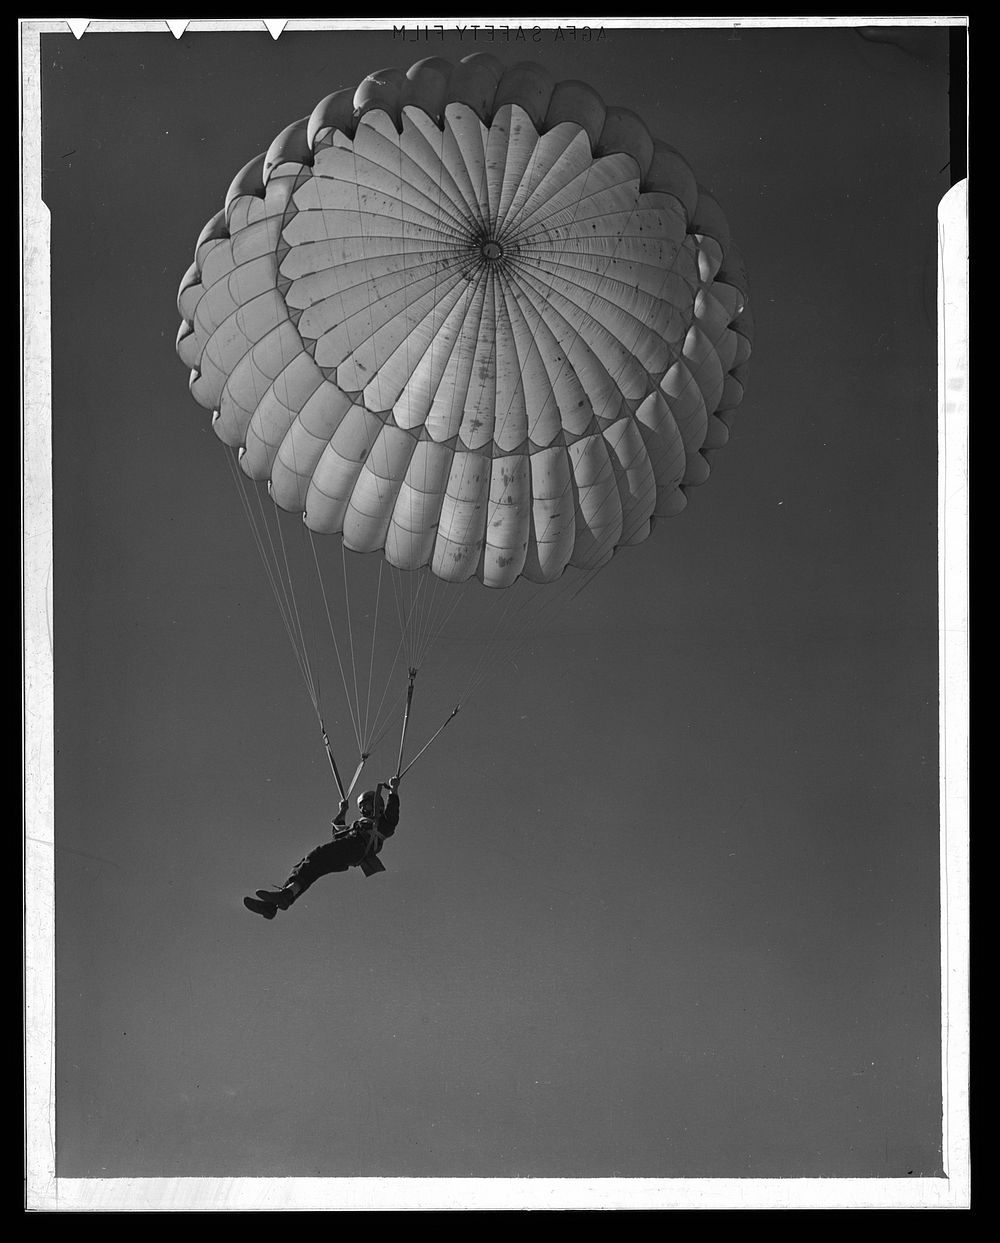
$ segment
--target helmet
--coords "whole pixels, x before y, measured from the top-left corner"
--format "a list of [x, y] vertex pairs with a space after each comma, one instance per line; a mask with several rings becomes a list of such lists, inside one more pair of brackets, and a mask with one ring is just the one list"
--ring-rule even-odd
[[376, 790], [367, 790], [358, 797], [357, 804], [358, 810], [364, 815], [370, 815], [384, 811], [383, 799], [379, 796], [376, 801]]

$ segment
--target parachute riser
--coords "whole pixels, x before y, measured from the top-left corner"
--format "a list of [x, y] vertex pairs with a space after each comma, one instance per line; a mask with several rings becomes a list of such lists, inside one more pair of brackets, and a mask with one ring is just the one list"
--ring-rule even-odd
[[402, 777], [404, 750], [414, 690], [414, 684], [417, 673], [417, 668], [410, 667], [408, 671], [409, 677], [400, 741], [396, 774], [397, 778]]
[[[345, 790], [332, 750], [328, 735], [322, 725], [322, 736], [329, 761], [339, 792], [342, 801], [346, 800], [348, 796]], [[357, 773], [354, 779], [357, 780]]]
[[368, 758], [370, 753], [363, 751], [347, 792], [347, 797], [349, 798], [357, 784]]
[[407, 766], [397, 773], [398, 779], [404, 777], [457, 715], [462, 705], [458, 703], [444, 722], [428, 741], [414, 757]]

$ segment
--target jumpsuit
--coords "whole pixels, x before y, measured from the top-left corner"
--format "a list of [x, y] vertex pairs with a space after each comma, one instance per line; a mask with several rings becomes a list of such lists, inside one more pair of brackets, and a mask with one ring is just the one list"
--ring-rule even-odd
[[386, 869], [376, 855], [381, 851], [384, 839], [393, 836], [399, 820], [399, 798], [396, 792], [390, 790], [383, 812], [374, 820], [363, 818], [356, 821], [348, 828], [338, 819], [333, 822], [333, 839], [313, 849], [294, 867], [285, 882], [286, 886], [295, 881], [299, 888], [299, 896], [317, 880], [330, 873], [345, 871], [352, 866], [360, 866], [366, 877]]

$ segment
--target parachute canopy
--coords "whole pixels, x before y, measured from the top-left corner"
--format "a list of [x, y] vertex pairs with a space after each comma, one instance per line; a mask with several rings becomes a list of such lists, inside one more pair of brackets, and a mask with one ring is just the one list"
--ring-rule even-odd
[[476, 54], [455, 65], [438, 58], [372, 74], [354, 90], [339, 90], [286, 130], [233, 180], [224, 209], [206, 225], [180, 289], [178, 354], [191, 369], [191, 392], [214, 416], [216, 435], [240, 451], [243, 473], [265, 482], [280, 509], [301, 513], [310, 531], [339, 534], [348, 550], [378, 552], [400, 570], [427, 568], [440, 579], [507, 587], [521, 576], [542, 584], [559, 578], [567, 566], [596, 569], [620, 547], [645, 540], [655, 518], [679, 512], [685, 488], [706, 479], [706, 452], [726, 442], [729, 417], [742, 398], [751, 334], [745, 274], [721, 211], [681, 157], [627, 110], [610, 107], [583, 82], [555, 82], [535, 63], [505, 67], [490, 55]]

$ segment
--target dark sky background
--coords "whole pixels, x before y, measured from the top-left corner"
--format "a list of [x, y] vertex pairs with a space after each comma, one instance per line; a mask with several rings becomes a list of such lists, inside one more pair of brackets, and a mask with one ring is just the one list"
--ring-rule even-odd
[[[941, 1173], [938, 772], [935, 216], [949, 179], [947, 30], [609, 30], [601, 42], [403, 43], [387, 31], [355, 33], [42, 35], [43, 196], [51, 213], [57, 934], [57, 1163], [60, 1176], [898, 1177]], [[757, 335], [746, 399], [707, 484], [643, 546], [625, 551], [488, 685], [408, 777], [384, 876], [333, 876], [273, 925], [249, 916], [240, 901], [323, 839], [337, 799], [315, 724], [228, 478], [224, 454], [174, 352], [176, 287], [235, 172], [322, 97], [380, 67], [476, 50], [545, 64], [556, 79], [582, 77], [681, 151], [724, 207], [750, 271]], [[426, 739], [451, 700], [419, 687], [413, 740]]]

